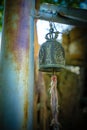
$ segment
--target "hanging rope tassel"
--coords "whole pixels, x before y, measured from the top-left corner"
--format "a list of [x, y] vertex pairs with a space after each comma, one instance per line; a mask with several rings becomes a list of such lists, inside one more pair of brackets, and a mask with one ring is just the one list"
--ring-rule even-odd
[[57, 85], [57, 76], [55, 75], [54, 74], [51, 78], [51, 86], [50, 91], [51, 97], [50, 101], [52, 113], [53, 118], [51, 123], [51, 127], [52, 126], [54, 130], [59, 130], [58, 121], [58, 98]]

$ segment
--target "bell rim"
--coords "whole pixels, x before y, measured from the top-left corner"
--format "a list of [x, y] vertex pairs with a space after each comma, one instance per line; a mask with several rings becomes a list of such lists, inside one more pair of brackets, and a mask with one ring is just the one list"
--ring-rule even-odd
[[39, 70], [38, 68], [39, 71], [48, 72], [53, 72], [51, 71], [59, 72], [66, 67], [64, 66], [66, 65], [60, 65], [56, 64], [58, 65], [52, 64], [50, 65], [39, 65]]

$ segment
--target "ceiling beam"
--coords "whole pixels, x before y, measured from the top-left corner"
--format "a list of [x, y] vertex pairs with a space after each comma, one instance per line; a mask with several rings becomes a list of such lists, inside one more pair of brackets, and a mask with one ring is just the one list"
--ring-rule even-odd
[[58, 6], [51, 4], [45, 3], [40, 5], [40, 9], [38, 11], [38, 17], [36, 18], [40, 19], [50, 21], [56, 22], [64, 24], [72, 25], [82, 27], [87, 27], [87, 10], [84, 9], [70, 8], [59, 6]]

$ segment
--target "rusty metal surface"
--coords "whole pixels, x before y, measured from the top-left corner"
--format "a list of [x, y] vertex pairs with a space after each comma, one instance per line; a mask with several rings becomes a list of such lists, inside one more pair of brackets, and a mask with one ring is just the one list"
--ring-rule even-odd
[[[8, 130], [6, 129], [13, 130], [17, 130], [21, 129], [25, 130], [29, 129], [28, 127], [32, 128], [34, 126], [28, 126], [29, 120], [31, 120], [33, 113], [30, 115], [29, 116], [30, 108], [32, 112], [32, 106], [31, 107], [29, 103], [32, 101], [32, 105], [33, 104], [33, 97], [30, 99], [30, 95], [29, 89], [32, 89], [32, 95], [33, 95], [33, 89], [34, 77], [33, 64], [34, 66], [33, 59], [33, 39], [34, 37], [30, 39], [29, 34], [30, 36], [30, 22], [29, 24], [30, 18], [30, 12], [29, 12], [33, 4], [31, 3], [35, 1], [34, 0], [31, 2], [32, 1], [22, 0], [24, 1], [18, 0], [13, 1], [11, 0], [7, 1], [7, 0], [5, 2], [4, 22], [2, 36], [2, 40], [1, 59], [1, 66], [2, 80], [0, 86], [0, 103], [1, 101], [0, 108], [0, 129]], [[31, 82], [28, 81], [32, 80], [31, 81]]]
[[38, 12], [39, 16], [39, 19], [50, 21], [52, 21], [60, 23], [72, 25], [80, 27], [87, 27], [87, 17], [86, 13], [87, 15], [87, 10], [74, 8], [68, 8], [60, 6], [57, 6], [52, 4], [42, 3], [44, 4], [40, 5], [40, 8]]

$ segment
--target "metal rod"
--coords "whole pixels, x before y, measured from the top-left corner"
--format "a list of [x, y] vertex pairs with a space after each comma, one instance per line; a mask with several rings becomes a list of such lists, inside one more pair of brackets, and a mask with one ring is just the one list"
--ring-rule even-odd
[[32, 27], [32, 34], [30, 35], [31, 31], [30, 24], [33, 20], [30, 21], [30, 15], [29, 17], [31, 10], [33, 1], [23, 0], [24, 1], [18, 0], [13, 1], [11, 0], [5, 0], [4, 22], [3, 25], [2, 41], [1, 54], [1, 75], [2, 73], [0, 84], [0, 130], [27, 130], [32, 130], [33, 128], [33, 121], [32, 123], [33, 115], [33, 97], [34, 71], [34, 67], [33, 50], [34, 44], [33, 40], [34, 36], [31, 37], [31, 35], [35, 35], [33, 34], [34, 32]]

